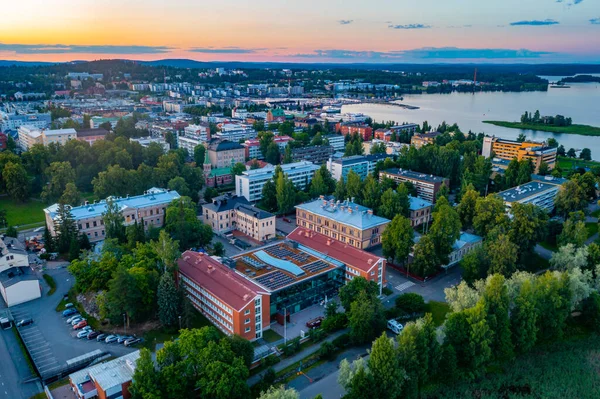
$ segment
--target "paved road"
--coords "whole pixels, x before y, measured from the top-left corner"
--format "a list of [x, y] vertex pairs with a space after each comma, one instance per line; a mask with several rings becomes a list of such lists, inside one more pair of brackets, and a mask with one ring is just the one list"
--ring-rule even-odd
[[0, 332], [0, 399], [27, 399], [36, 394], [42, 391], [41, 385], [34, 382], [25, 384], [21, 381], [31, 376], [25, 357], [20, 348], [16, 337], [12, 330], [4, 330]]

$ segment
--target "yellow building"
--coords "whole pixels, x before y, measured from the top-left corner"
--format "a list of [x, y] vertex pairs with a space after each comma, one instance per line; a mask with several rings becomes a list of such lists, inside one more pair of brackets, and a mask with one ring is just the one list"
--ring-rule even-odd
[[[531, 160], [535, 169], [535, 173], [539, 173], [539, 168], [542, 162], [546, 163], [551, 171], [556, 165], [557, 149], [549, 147], [544, 143], [535, 142], [529, 141], [521, 142], [503, 139], [491, 136], [493, 137], [485, 137], [483, 142], [482, 155], [489, 158], [493, 155], [494, 159], [509, 161], [516, 159], [519, 161], [526, 159]], [[494, 165], [504, 169], [508, 166], [508, 162], [493, 162]]]

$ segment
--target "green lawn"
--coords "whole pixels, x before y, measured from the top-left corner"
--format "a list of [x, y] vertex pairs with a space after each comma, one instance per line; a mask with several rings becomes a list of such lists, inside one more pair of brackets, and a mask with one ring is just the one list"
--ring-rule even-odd
[[560, 156], [558, 159], [559, 166], [562, 171], [566, 172], [574, 168], [580, 167], [584, 167], [591, 168], [595, 166], [600, 166], [600, 162], [590, 161], [585, 161], [581, 159], [565, 157]]
[[24, 203], [18, 203], [7, 197], [0, 197], [0, 209], [6, 210], [8, 226], [18, 226], [36, 223], [43, 223], [45, 219], [43, 209], [47, 206], [43, 202], [31, 200]]
[[544, 242], [539, 242], [539, 245], [546, 249], [554, 252], [558, 250], [557, 246], [550, 243], [546, 241], [542, 241]]
[[597, 210], [593, 212], [590, 214], [591, 216], [596, 218], [600, 218], [600, 209], [598, 210]]
[[276, 332], [271, 329], [270, 329], [263, 331], [263, 338], [266, 342], [270, 343], [275, 342], [283, 338], [283, 337]]
[[446, 318], [446, 315], [450, 312], [450, 308], [448, 304], [444, 302], [430, 301], [426, 304], [425, 311], [427, 313], [431, 313], [434, 322], [436, 326], [441, 326], [444, 322]]
[[[154, 351], [155, 345], [158, 343], [162, 343], [176, 339], [179, 335], [177, 328], [171, 329], [167, 329], [162, 327], [157, 329], [146, 332], [143, 336], [144, 341], [142, 346]], [[212, 326], [208, 319], [198, 312], [194, 312], [194, 318], [191, 324], [191, 328], [201, 328], [207, 326]], [[217, 330], [221, 335], [222, 335], [221, 331]]]
[[596, 127], [587, 125], [582, 125], [574, 124], [570, 126], [559, 127], [555, 126], [550, 126], [542, 124], [526, 124], [518, 122], [496, 121], [482, 121], [485, 123], [508, 128], [541, 131], [556, 133], [574, 134], [588, 136], [600, 136], [600, 127]]
[[56, 283], [52, 276], [49, 275], [45, 273], [44, 272], [43, 277], [44, 279], [49, 286], [50, 288], [47, 295], [49, 296], [53, 294], [56, 290]]

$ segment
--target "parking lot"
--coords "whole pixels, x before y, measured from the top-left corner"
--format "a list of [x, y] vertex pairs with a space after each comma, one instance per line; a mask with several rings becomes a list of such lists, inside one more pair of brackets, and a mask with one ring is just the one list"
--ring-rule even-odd
[[21, 328], [23, 338], [28, 340], [31, 345], [27, 345], [37, 366], [39, 360], [42, 370], [48, 372], [57, 366], [62, 367], [69, 360], [97, 350], [107, 352], [114, 356], [122, 356], [136, 349], [117, 344], [108, 344], [91, 340], [76, 338], [77, 332], [73, 330], [72, 326], [66, 323], [67, 318], [55, 310], [63, 296], [67, 293], [73, 282], [72, 276], [64, 269], [46, 270], [55, 280], [57, 284], [57, 292], [51, 296], [46, 296], [48, 287], [44, 286], [44, 292], [42, 298], [31, 302], [15, 306], [11, 308], [16, 322], [29, 317], [33, 319], [32, 325]]

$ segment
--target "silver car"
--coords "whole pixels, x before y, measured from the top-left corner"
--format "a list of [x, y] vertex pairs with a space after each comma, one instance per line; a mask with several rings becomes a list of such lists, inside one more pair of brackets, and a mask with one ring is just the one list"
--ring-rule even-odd
[[77, 334], [77, 338], [83, 338], [87, 337], [87, 335], [92, 331], [90, 330], [83, 330], [78, 333]]
[[74, 326], [80, 323], [81, 322], [87, 320], [84, 318], [77, 318], [71, 322], [71, 325]]
[[76, 318], [81, 318], [81, 315], [77, 313], [69, 317], [66, 321], [66, 323], [70, 323], [69, 324]]
[[105, 343], [113, 343], [117, 341], [118, 337], [119, 336], [114, 335], [110, 335], [105, 339]]

